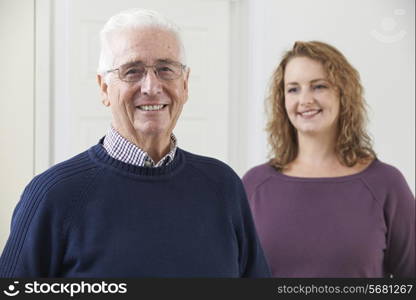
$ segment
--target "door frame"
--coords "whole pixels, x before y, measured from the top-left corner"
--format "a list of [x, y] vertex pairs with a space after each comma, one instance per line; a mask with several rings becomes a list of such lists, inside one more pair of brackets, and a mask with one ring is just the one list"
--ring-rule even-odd
[[53, 117], [51, 113], [53, 110], [53, 104], [51, 95], [53, 87], [51, 80], [52, 66], [52, 53], [51, 49], [52, 43], [51, 37], [52, 33], [51, 20], [52, 22], [52, 4], [51, 0], [35, 0], [35, 51], [34, 55], [35, 61], [35, 67], [34, 78], [35, 86], [34, 101], [35, 105], [34, 120], [34, 175], [41, 173], [52, 165], [53, 121]]

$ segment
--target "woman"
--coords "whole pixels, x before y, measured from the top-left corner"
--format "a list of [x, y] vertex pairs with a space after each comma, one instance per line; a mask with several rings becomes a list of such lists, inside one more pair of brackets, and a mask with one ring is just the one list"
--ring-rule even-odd
[[415, 200], [402, 174], [395, 168], [377, 159], [365, 127], [366, 114], [362, 88], [358, 73], [336, 48], [321, 42], [296, 42], [291, 51], [287, 52], [273, 74], [268, 105], [269, 118], [267, 129], [273, 157], [269, 162], [251, 169], [243, 178], [260, 239], [274, 277], [415, 277]]

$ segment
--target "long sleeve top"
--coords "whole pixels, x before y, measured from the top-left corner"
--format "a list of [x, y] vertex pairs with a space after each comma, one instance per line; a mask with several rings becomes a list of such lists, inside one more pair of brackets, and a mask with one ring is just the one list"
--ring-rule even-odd
[[383, 277], [392, 275], [396, 277], [415, 277], [415, 200], [402, 174], [395, 168], [376, 159], [363, 171], [353, 175], [330, 178], [305, 178], [288, 176], [279, 172], [268, 164], [264, 164], [251, 169], [243, 178], [258, 233], [272, 272], [272, 277]]

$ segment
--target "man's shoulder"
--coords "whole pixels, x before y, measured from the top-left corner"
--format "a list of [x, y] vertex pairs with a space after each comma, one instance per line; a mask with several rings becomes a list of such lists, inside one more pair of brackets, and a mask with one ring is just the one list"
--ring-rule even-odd
[[45, 180], [51, 179], [58, 176], [62, 179], [67, 177], [71, 177], [97, 167], [95, 163], [91, 159], [89, 155], [89, 149], [76, 155], [61, 162], [55, 164], [43, 172], [36, 176], [43, 178]]
[[20, 220], [20, 222], [29, 222], [35, 215], [44, 217], [52, 214], [56, 216], [61, 216], [69, 212], [72, 200], [82, 197], [83, 193], [91, 184], [92, 180], [97, 172], [98, 168], [89, 157], [88, 150], [57, 164], [37, 175], [27, 184], [15, 209], [13, 215], [13, 220]]
[[72, 189], [77, 189], [78, 186], [82, 186], [85, 182], [97, 172], [97, 166], [90, 158], [87, 150], [68, 159], [52, 166], [43, 172], [35, 176], [26, 187], [25, 192], [27, 194], [29, 193], [34, 195], [59, 194], [63, 197]]
[[186, 157], [186, 161], [193, 167], [210, 176], [218, 178], [222, 178], [227, 177], [235, 179], [236, 178], [240, 179], [235, 172], [230, 166], [218, 159], [210, 157], [195, 154], [181, 149]]

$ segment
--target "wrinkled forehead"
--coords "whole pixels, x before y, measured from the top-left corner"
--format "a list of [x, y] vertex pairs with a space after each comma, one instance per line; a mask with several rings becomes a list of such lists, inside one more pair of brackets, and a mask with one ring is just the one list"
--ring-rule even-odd
[[109, 36], [108, 42], [114, 58], [114, 65], [119, 65], [127, 63], [139, 61], [148, 64], [153, 64], [159, 60], [181, 61], [181, 50], [179, 42], [175, 34], [165, 29], [154, 27], [144, 27], [142, 28], [138, 28], [124, 29], [120, 31], [114, 32]]

